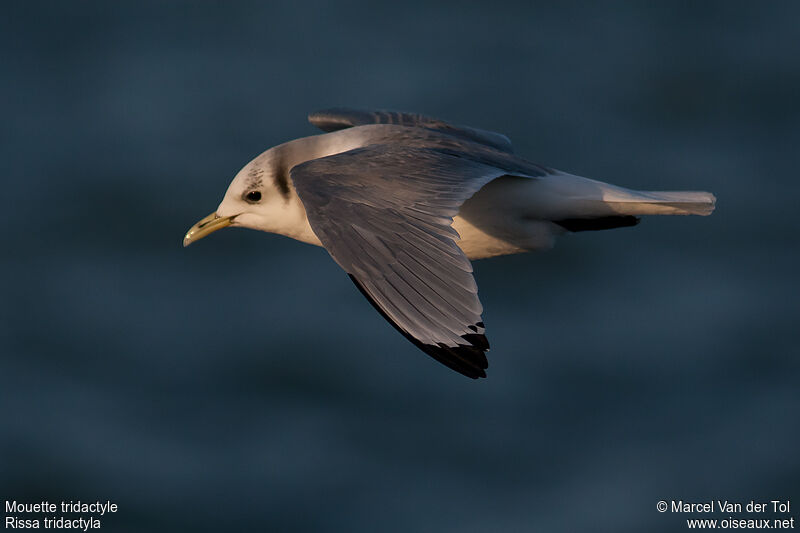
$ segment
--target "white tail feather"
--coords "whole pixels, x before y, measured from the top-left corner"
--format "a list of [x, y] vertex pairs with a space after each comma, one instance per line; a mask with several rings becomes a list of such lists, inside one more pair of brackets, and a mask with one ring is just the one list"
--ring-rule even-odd
[[575, 218], [594, 218], [611, 216], [668, 215], [708, 215], [713, 212], [716, 199], [712, 193], [697, 191], [637, 191], [590, 179], [563, 173], [531, 179], [508, 176], [501, 177], [489, 183], [464, 204], [461, 211], [475, 217], [477, 212], [495, 212], [498, 206], [503, 206], [501, 218], [532, 220], [559, 220]]
[[545, 195], [556, 211], [565, 212], [575, 217], [584, 217], [618, 215], [710, 215], [714, 210], [716, 198], [710, 192], [694, 191], [637, 191], [603, 182], [562, 173], [557, 175], [551, 180], [544, 181], [538, 192], [545, 191]]
[[603, 195], [603, 200], [611, 209], [620, 214], [629, 215], [709, 215], [714, 211], [716, 198], [712, 193], [697, 191], [632, 191], [626, 190], [624, 195], [615, 194], [611, 191]]

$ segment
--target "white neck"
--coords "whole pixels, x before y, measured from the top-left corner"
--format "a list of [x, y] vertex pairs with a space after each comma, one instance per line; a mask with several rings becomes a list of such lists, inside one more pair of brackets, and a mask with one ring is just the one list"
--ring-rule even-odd
[[[340, 131], [297, 139], [275, 147], [254, 160], [252, 164], [272, 164], [261, 158], [268, 157], [273, 161], [280, 160], [282, 165], [289, 169], [306, 161], [337, 154], [363, 146], [368, 143], [368, 136], [357, 129], [346, 129]], [[322, 246], [322, 244], [314, 233], [308, 221], [304, 206], [296, 192], [293, 183], [289, 177], [289, 197], [275, 204], [273, 208], [276, 212], [268, 218], [276, 224], [268, 230], [310, 244]]]

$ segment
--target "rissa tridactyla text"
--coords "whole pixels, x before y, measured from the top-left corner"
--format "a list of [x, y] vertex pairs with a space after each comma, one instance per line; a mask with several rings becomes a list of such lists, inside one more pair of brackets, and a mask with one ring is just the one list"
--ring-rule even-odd
[[485, 377], [487, 341], [470, 260], [552, 247], [555, 236], [570, 232], [618, 228], [636, 224], [640, 215], [709, 215], [714, 209], [715, 197], [707, 192], [649, 192], [636, 191], [573, 175], [530, 162], [514, 155], [509, 139], [500, 134], [451, 124], [417, 114], [336, 109], [310, 114], [309, 121], [327, 133], [294, 140], [269, 149], [247, 164], [234, 178], [216, 212], [201, 220], [186, 233], [184, 247], [222, 227], [237, 226], [281, 234], [308, 243], [324, 246], [373, 306], [411, 342], [445, 365], [471, 378]]

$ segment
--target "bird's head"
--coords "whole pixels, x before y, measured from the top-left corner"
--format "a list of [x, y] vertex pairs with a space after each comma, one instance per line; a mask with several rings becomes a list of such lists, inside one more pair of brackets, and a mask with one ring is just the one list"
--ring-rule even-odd
[[229, 226], [250, 228], [263, 231], [286, 234], [284, 226], [292, 222], [296, 209], [292, 200], [294, 196], [286, 168], [275, 149], [270, 149], [256, 158], [239, 171], [229, 186], [223, 199], [215, 212], [205, 217], [189, 229], [184, 238], [182, 245], [186, 246], [218, 230]]

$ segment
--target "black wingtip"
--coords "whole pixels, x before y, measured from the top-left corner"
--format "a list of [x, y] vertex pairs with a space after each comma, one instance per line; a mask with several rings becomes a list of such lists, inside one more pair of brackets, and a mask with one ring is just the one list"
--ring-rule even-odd
[[[441, 344], [435, 345], [423, 344], [401, 331], [408, 339], [426, 353], [449, 368], [473, 379], [486, 378], [485, 370], [488, 366], [488, 361], [485, 355], [485, 350], [488, 350], [488, 342], [485, 336], [481, 335], [481, 346], [472, 345], [460, 345], [456, 347], [449, 347]], [[472, 334], [463, 336], [470, 343], [472, 341], [466, 337], [478, 337]]]
[[352, 274], [347, 274], [362, 294], [383, 317], [388, 322], [407, 339], [424, 352], [439, 362], [451, 369], [473, 379], [485, 378], [488, 361], [484, 352], [490, 349], [488, 340], [484, 334], [477, 332], [478, 328], [485, 329], [482, 321], [468, 327], [477, 333], [464, 334], [462, 338], [469, 344], [451, 347], [440, 344], [436, 345], [424, 344], [409, 334], [392, 321], [367, 292], [358, 280]]
[[572, 218], [552, 221], [571, 232], [595, 231], [635, 226], [641, 221], [638, 217], [630, 215], [615, 215], [595, 218]]

